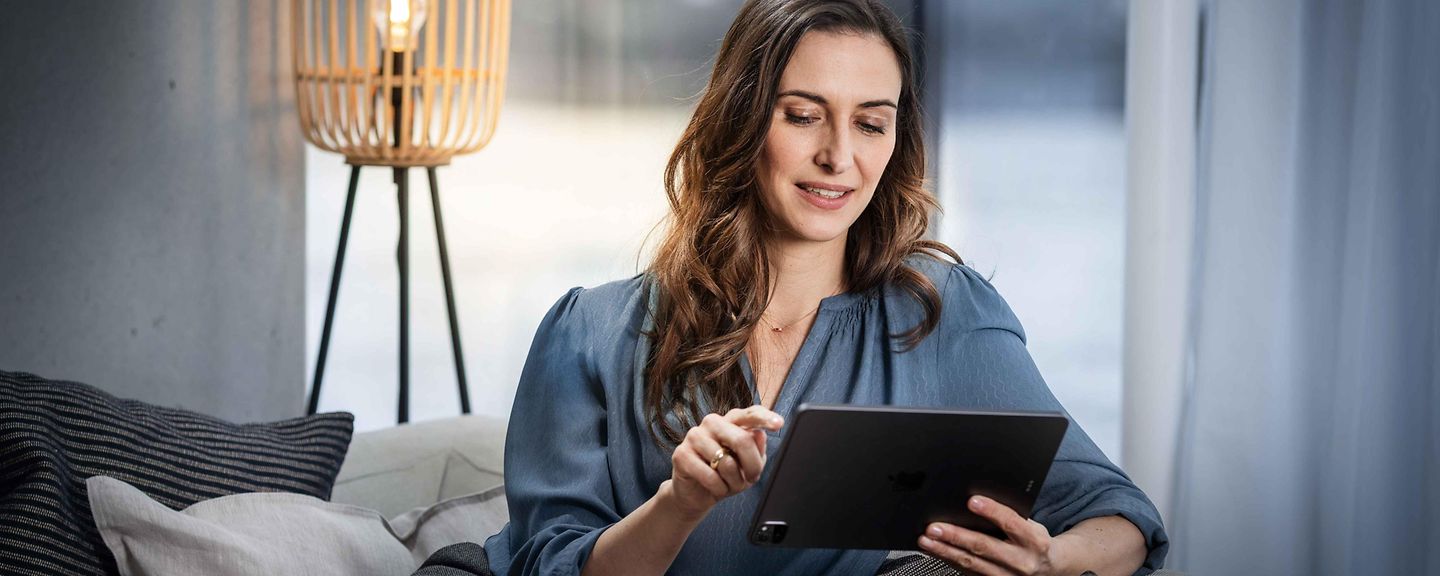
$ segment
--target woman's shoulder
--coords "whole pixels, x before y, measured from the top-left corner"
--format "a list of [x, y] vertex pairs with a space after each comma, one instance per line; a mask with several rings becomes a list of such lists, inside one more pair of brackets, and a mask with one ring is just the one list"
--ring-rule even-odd
[[624, 307], [636, 301], [644, 295], [649, 283], [647, 274], [638, 274], [631, 277], [612, 281], [592, 287], [586, 288], [577, 287], [571, 290], [578, 300], [586, 306], [604, 311]]
[[633, 312], [642, 309], [641, 305], [646, 296], [648, 283], [644, 274], [625, 279], [617, 280], [589, 288], [575, 287], [567, 291], [554, 305], [550, 315], [559, 319], [564, 318], [568, 323], [583, 326], [585, 332], [603, 333], [624, 328], [635, 320]]
[[[915, 256], [906, 260], [906, 265], [919, 273], [933, 285], [941, 299], [941, 318], [936, 330], [955, 334], [990, 328], [1009, 330], [1024, 338], [1022, 327], [1008, 304], [988, 279], [966, 264], [928, 256]], [[915, 307], [923, 308], [909, 293], [903, 290], [891, 290]]]

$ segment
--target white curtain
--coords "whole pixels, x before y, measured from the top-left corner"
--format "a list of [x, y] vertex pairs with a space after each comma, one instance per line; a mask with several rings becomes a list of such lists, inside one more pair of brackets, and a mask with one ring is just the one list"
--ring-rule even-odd
[[1195, 574], [1440, 574], [1440, 3], [1433, 0], [1354, 1], [1218, 0], [1204, 5], [1193, 264], [1184, 379], [1171, 504], [1166, 512], [1173, 544], [1170, 566]]

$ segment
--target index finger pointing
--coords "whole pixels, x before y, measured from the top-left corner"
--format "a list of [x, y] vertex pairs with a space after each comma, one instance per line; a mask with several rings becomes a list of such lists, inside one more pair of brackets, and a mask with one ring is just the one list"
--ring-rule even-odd
[[748, 429], [761, 429], [773, 431], [779, 430], [784, 424], [783, 418], [776, 413], [760, 405], [754, 405], [744, 410], [725, 415], [727, 419], [737, 426]]

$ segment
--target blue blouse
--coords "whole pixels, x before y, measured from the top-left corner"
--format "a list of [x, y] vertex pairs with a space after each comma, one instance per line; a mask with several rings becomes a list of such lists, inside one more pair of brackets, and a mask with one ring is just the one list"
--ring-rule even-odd
[[[578, 575], [602, 532], [650, 499], [671, 475], [670, 453], [657, 447], [647, 427], [643, 401], [650, 299], [647, 278], [642, 275], [590, 289], [572, 288], [541, 321], [521, 377], [511, 415], [505, 453], [505, 474], [510, 523], [484, 544], [495, 574]], [[781, 389], [773, 410], [789, 419], [801, 403], [890, 405], [1025, 410], [1062, 410], [1028, 355], [1022, 328], [1008, 306], [988, 282], [968, 267], [919, 258], [910, 263], [933, 281], [943, 298], [942, 318], [936, 330], [915, 348], [901, 352], [891, 336], [915, 326], [925, 311], [907, 292], [886, 286], [867, 293], [846, 293], [825, 299]], [[1031, 516], [1057, 535], [1085, 519], [1118, 514], [1137, 525], [1150, 551], [1142, 573], [1161, 566], [1169, 543], [1154, 505], [1072, 420]], [[782, 575], [873, 574], [887, 556], [886, 551], [770, 548], [751, 545], [745, 536], [764, 487], [758, 485], [720, 502], [690, 536], [669, 569], [672, 575], [773, 574]], [[767, 449], [773, 462], [786, 433], [770, 433]], [[754, 380], [741, 362], [753, 393]]]

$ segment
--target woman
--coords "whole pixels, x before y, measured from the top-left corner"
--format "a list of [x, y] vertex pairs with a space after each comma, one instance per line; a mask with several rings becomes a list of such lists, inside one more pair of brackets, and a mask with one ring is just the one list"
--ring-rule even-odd
[[[542, 321], [518, 387], [505, 454], [511, 523], [485, 545], [498, 574], [873, 574], [888, 560], [885, 551], [759, 548], [744, 540], [768, 459], [783, 437], [783, 421], [801, 402], [1060, 410], [1026, 353], [1021, 326], [994, 289], [942, 244], [923, 239], [935, 201], [923, 187], [924, 154], [911, 57], [902, 25], [878, 0], [750, 0], [727, 32], [707, 88], [665, 171], [672, 223], [647, 274], [564, 296]], [[970, 506], [1008, 533], [1006, 541], [940, 523], [916, 537], [920, 549], [971, 574], [1126, 574], [1162, 563], [1167, 542], [1155, 508], [1076, 426], [1071, 426], [1029, 521], [997, 502], [975, 497]]]

